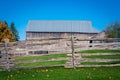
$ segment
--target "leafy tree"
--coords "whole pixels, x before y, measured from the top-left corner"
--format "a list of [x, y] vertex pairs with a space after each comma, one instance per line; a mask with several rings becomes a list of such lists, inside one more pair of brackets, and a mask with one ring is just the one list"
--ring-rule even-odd
[[106, 28], [105, 32], [107, 37], [110, 38], [120, 38], [120, 22], [116, 22], [116, 23], [110, 25]]
[[14, 23], [12, 21], [10, 28], [10, 29], [12, 32], [16, 41], [20, 40], [19, 39], [19, 34], [16, 28], [15, 27]]
[[4, 42], [4, 39], [7, 38], [11, 41], [15, 41], [14, 37], [12, 33], [8, 27], [5, 22], [0, 21], [0, 42]]

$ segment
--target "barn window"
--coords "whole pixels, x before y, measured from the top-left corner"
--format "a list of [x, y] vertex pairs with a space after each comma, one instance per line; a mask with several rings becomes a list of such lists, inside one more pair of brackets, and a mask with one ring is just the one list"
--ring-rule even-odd
[[[93, 43], [93, 40], [90, 40], [89, 43]], [[92, 47], [92, 45], [89, 45], [89, 47]]]
[[48, 51], [34, 51], [34, 54], [48, 54]]
[[92, 45], [89, 45], [89, 47], [92, 47]]
[[91, 39], [89, 43], [93, 43], [93, 39], [92, 41]]

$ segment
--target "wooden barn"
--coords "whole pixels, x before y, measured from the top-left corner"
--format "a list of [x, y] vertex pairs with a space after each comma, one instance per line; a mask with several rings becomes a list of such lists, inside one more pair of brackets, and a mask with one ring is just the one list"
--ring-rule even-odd
[[[98, 35], [99, 31], [97, 31], [94, 27], [93, 29], [91, 21], [87, 21], [73, 20], [30, 20], [28, 23], [28, 25], [26, 31], [26, 39], [27, 39], [26, 41], [28, 54], [36, 54], [53, 53], [70, 53], [71, 51], [71, 35], [73, 39], [74, 37], [74, 40], [77, 40], [74, 45], [76, 45], [75, 48], [76, 51], [79, 51], [81, 49], [87, 49], [87, 48], [91, 42], [91, 40], [90, 39], [97, 35]], [[83, 41], [85, 40], [84, 39], [88, 39], [90, 41]], [[80, 40], [83, 39], [83, 40], [81, 41], [78, 40]]]
[[71, 35], [72, 34], [75, 38], [79, 39], [83, 39], [90, 38], [96, 34], [97, 34], [100, 32], [98, 31], [94, 28], [93, 29], [91, 21], [87, 21], [73, 20], [30, 20], [28, 23], [28, 25], [26, 31], [26, 39], [29, 40], [38, 39], [53, 38], [69, 38]]

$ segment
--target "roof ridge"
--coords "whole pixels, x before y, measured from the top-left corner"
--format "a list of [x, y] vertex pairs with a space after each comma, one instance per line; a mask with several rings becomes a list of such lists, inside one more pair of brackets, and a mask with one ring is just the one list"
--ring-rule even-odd
[[91, 20], [28, 20], [31, 21], [83, 21], [87, 22], [87, 21], [91, 22]]

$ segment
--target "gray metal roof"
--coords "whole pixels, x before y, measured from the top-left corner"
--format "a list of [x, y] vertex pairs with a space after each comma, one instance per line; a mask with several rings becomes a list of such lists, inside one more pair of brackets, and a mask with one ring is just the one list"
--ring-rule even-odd
[[72, 20], [30, 20], [28, 23], [28, 25], [26, 31], [29, 32], [76, 32], [91, 33], [97, 33], [100, 31], [97, 31], [94, 27], [93, 29], [91, 21], [86, 21]]

